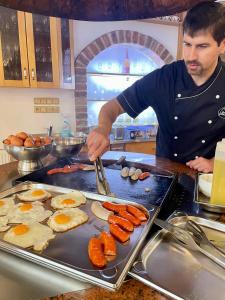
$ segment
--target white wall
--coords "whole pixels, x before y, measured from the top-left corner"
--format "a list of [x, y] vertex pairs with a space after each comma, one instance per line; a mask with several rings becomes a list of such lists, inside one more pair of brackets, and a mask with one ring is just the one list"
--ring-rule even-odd
[[75, 46], [75, 57], [90, 43], [102, 35], [109, 32], [116, 30], [128, 30], [137, 31], [143, 34], [151, 36], [164, 45], [165, 48], [176, 58], [177, 51], [178, 33], [178, 27], [174, 26], [169, 26], [150, 23], [139, 21], [126, 21], [104, 22], [95, 22], [79, 21], [75, 21], [74, 24]]
[[[75, 129], [75, 113], [74, 92], [73, 90], [51, 89], [42, 89], [20, 88], [0, 88], [0, 139], [1, 141], [10, 134], [14, 134], [19, 131], [24, 131], [30, 133], [43, 133], [47, 132], [46, 128], [48, 128], [50, 124], [53, 124], [53, 129], [55, 132], [59, 132], [62, 126], [63, 120], [61, 113], [69, 114], [72, 121], [71, 125], [73, 130]], [[60, 100], [60, 113], [34, 113], [34, 105], [33, 98], [36, 97], [58, 97]]]
[[[33, 98], [36, 97], [60, 97], [60, 108], [62, 113], [70, 114], [72, 120], [76, 119], [75, 118], [74, 90], [50, 89], [12, 88], [0, 88], [0, 140], [17, 131], [26, 131], [30, 133], [40, 133], [45, 132], [50, 123], [52, 123], [56, 132], [59, 132], [62, 125], [62, 118], [60, 114], [48, 113], [34, 113], [33, 105], [34, 107]], [[136, 21], [110, 22], [97, 22], [75, 21], [74, 26], [75, 57], [79, 54], [81, 50], [94, 40], [105, 33], [115, 30], [133, 30], [150, 36], [154, 38], [164, 45], [176, 59], [177, 43], [177, 27], [173, 26], [158, 25], [149, 23]], [[73, 130], [76, 122], [72, 122]]]

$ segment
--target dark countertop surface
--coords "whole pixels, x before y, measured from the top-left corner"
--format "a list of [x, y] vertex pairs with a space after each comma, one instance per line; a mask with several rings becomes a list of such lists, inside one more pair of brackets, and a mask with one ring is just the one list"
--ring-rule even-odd
[[[80, 291], [72, 292], [67, 293], [48, 298], [49, 297], [41, 298], [44, 300], [54, 300], [58, 299], [63, 300], [81, 299], [89, 300], [87, 299], [98, 300], [109, 299], [121, 300], [125, 299], [127, 300], [132, 299], [143, 300], [141, 299], [158, 300], [163, 300], [170, 299], [158, 292], [133, 279], [129, 279], [128, 281], [123, 284], [119, 291], [115, 292], [111, 292], [99, 287], [93, 287], [84, 289]], [[152, 155], [142, 154], [138, 153], [110, 151], [105, 153], [103, 157], [105, 159], [119, 159], [122, 155], [126, 155], [127, 160], [141, 163], [148, 164], [155, 166], [159, 168], [178, 173], [178, 181], [180, 176], [184, 173], [190, 177], [194, 178], [195, 174], [192, 170], [184, 165], [170, 161], [166, 159], [156, 157]], [[0, 191], [4, 190], [12, 186], [12, 181], [21, 176], [18, 172], [17, 167], [17, 162], [13, 162], [0, 166]], [[54, 159], [49, 156], [44, 160], [44, 166], [54, 161]], [[85, 158], [85, 154], [82, 154], [82, 159]]]

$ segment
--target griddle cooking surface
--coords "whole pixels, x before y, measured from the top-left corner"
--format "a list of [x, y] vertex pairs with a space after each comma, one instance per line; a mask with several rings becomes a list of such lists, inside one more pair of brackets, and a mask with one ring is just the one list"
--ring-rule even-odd
[[[142, 181], [133, 181], [129, 178], [122, 178], [120, 175], [120, 170], [116, 170], [105, 167], [106, 176], [110, 186], [111, 191], [119, 198], [130, 200], [146, 206], [149, 204], [157, 206], [161, 206], [167, 194], [171, 187], [175, 177], [160, 176], [155, 174]], [[51, 175], [47, 175], [47, 171], [52, 168], [64, 166], [66, 164], [61, 162], [31, 173], [18, 179], [17, 181], [31, 181], [43, 183], [51, 185], [92, 192], [97, 193], [96, 180], [96, 176], [94, 171], [84, 171], [80, 170], [76, 172], [64, 174], [60, 173]], [[146, 192], [145, 188], [149, 188], [150, 192]]]

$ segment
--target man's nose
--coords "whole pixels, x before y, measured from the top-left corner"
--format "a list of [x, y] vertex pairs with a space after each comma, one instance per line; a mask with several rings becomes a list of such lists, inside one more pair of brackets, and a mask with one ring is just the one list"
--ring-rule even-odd
[[189, 59], [188, 57], [189, 61], [193, 61], [197, 59], [197, 51], [195, 47], [191, 47], [189, 53]]

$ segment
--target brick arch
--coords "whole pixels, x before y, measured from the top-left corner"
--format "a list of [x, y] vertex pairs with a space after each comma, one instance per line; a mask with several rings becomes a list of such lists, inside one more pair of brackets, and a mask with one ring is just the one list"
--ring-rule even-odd
[[171, 62], [174, 60], [172, 56], [166, 48], [159, 42], [153, 38], [149, 36], [140, 33], [136, 31], [126, 30], [117, 30], [105, 34], [101, 36], [92, 42], [88, 45], [80, 52], [75, 61], [75, 105], [76, 127], [76, 131], [87, 132], [88, 128], [87, 111], [87, 67], [90, 61], [95, 58], [95, 56], [105, 49], [113, 45], [118, 44], [124, 43], [129, 44], [136, 44], [140, 45], [144, 48], [150, 49], [166, 64]]

